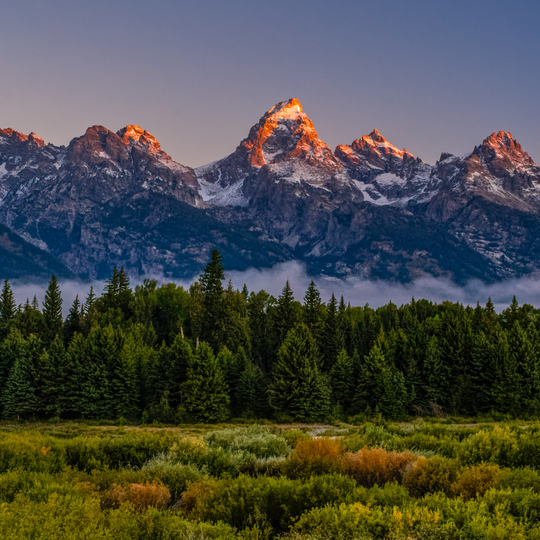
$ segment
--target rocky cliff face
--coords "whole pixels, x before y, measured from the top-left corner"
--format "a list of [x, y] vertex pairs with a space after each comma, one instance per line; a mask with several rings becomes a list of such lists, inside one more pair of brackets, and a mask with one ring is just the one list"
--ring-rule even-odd
[[305, 261], [313, 274], [355, 275], [406, 281], [422, 275], [447, 276], [459, 281], [475, 278], [490, 280], [539, 272], [540, 190], [540, 169], [507, 131], [491, 135], [469, 154], [458, 158], [445, 153], [434, 166], [388, 142], [376, 129], [347, 145], [339, 145], [334, 152], [319, 138], [312, 123], [296, 99], [278, 103], [260, 118], [232, 155], [194, 170], [174, 162], [150, 133], [133, 124], [115, 133], [96, 125], [65, 147], [52, 146], [34, 134], [26, 136], [10, 129], [0, 131], [0, 221], [29, 242], [63, 261], [75, 274], [91, 278], [107, 276], [114, 264], [126, 266], [132, 273], [188, 277], [201, 270], [212, 248], [222, 249], [228, 268], [263, 267], [294, 258]]

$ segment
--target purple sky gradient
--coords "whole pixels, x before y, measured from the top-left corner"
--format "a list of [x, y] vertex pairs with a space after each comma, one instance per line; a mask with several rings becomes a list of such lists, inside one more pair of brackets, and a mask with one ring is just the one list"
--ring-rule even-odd
[[76, 0], [0, 0], [0, 127], [10, 127], [26, 133], [33, 131], [54, 144], [65, 144], [95, 123], [116, 130], [134, 122], [156, 135], [164, 150], [184, 165], [197, 166], [223, 157], [232, 151], [255, 122], [277, 102], [296, 96], [312, 119], [321, 139], [330, 145], [347, 144], [376, 127], [392, 143], [433, 164], [443, 150], [459, 155], [470, 151], [493, 131], [509, 130], [536, 161], [540, 163], [540, 31], [540, 3], [536, 1], [456, 0], [443, 2], [428, 0], [369, 2], [361, 0], [310, 1], [196, 0], [94, 0], [90, 3]]

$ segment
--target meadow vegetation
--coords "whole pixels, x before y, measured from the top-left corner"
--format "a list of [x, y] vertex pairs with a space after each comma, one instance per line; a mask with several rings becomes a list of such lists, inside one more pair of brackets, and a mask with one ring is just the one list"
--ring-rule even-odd
[[2, 538], [64, 539], [196, 539], [200, 538], [249, 539], [491, 539], [540, 538], [540, 425], [534, 422], [511, 423], [453, 424], [430, 419], [408, 423], [366, 422], [359, 425], [310, 426], [250, 425], [160, 427], [99, 426], [86, 423], [46, 424], [3, 423], [0, 427], [0, 534]]

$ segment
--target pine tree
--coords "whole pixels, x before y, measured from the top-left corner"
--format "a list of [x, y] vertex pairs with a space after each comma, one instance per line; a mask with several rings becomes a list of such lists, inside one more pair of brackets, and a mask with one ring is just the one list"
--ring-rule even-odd
[[207, 343], [202, 342], [189, 362], [187, 372], [187, 381], [183, 384], [184, 406], [189, 416], [196, 422], [216, 423], [224, 421], [229, 415], [229, 399], [223, 374], [219, 366], [211, 348]]
[[47, 289], [43, 306], [43, 316], [44, 338], [46, 344], [50, 344], [57, 335], [62, 335], [63, 322], [62, 311], [62, 301], [61, 294], [55, 274], [53, 273]]
[[516, 373], [515, 377], [517, 392], [514, 414], [518, 414], [521, 412], [530, 413], [534, 410], [531, 406], [536, 397], [536, 389], [534, 386], [534, 373], [536, 365], [536, 353], [533, 342], [529, 338], [528, 332], [522, 328], [516, 317], [508, 334], [509, 351], [511, 358], [512, 366], [515, 366]]
[[117, 307], [116, 302], [118, 296], [119, 290], [119, 272], [116, 266], [114, 266], [112, 276], [107, 280], [102, 297], [103, 304], [105, 310]]
[[19, 315], [16, 320], [16, 325], [23, 335], [23, 336], [28, 337], [35, 334], [41, 334], [43, 327], [43, 317], [37, 306], [37, 301], [34, 297], [34, 301], [30, 303], [28, 298], [24, 306], [19, 308]]
[[354, 354], [353, 337], [353, 332], [352, 325], [346, 304], [343, 296], [341, 296], [337, 314], [338, 324], [338, 328], [340, 339], [348, 354], [352, 356]]
[[63, 330], [64, 344], [68, 346], [76, 332], [81, 332], [81, 317], [82, 319], [81, 307], [78, 295], [77, 295], [74, 301], [72, 306], [69, 311], [68, 315], [64, 323]]
[[505, 413], [509, 413], [516, 414], [519, 410], [521, 405], [520, 392], [520, 380], [517, 359], [515, 355], [511, 353], [506, 333], [502, 328], [499, 328], [494, 337], [494, 353], [495, 361], [493, 392], [493, 400], [497, 411]]
[[420, 375], [419, 384], [417, 385], [418, 401], [423, 410], [432, 414], [439, 410], [445, 399], [445, 392], [447, 388], [448, 372], [441, 359], [442, 354], [436, 336], [431, 336], [427, 341], [423, 353]]
[[249, 292], [246, 284], [244, 283], [242, 290], [242, 294], [246, 302], [249, 296]]
[[295, 305], [293, 293], [288, 280], [281, 294], [278, 298], [277, 304], [273, 312], [272, 317], [273, 347], [276, 352], [279, 349], [284, 341], [288, 333], [295, 325], [298, 321], [298, 315]]
[[90, 380], [94, 372], [93, 367], [86, 359], [85, 338], [80, 334], [75, 334], [67, 350], [65, 362], [61, 369], [62, 393], [59, 398], [59, 407], [63, 418], [75, 418], [89, 416], [90, 407], [87, 402], [96, 398]]
[[357, 410], [362, 411], [368, 408], [372, 410], [378, 409], [386, 418], [399, 419], [404, 416], [408, 400], [406, 390], [404, 376], [400, 371], [388, 362], [388, 346], [382, 330], [377, 340], [362, 366], [358, 385], [355, 396], [355, 405]]
[[32, 336], [26, 341], [23, 347], [19, 349], [19, 353], [10, 371], [2, 396], [3, 413], [5, 418], [27, 419], [38, 415], [40, 411], [39, 386], [39, 377], [38, 358], [42, 353], [43, 349], [41, 341], [38, 337]]
[[10, 327], [14, 321], [17, 313], [17, 307], [15, 301], [13, 292], [7, 279], [5, 279], [3, 288], [0, 294], [0, 340], [5, 339], [5, 338], [9, 332]]
[[355, 387], [354, 369], [353, 360], [347, 354], [343, 348], [338, 356], [330, 374], [333, 401], [340, 406], [346, 414], [351, 408]]
[[337, 306], [337, 301], [333, 293], [331, 299], [326, 308], [326, 313], [324, 319], [324, 326], [321, 334], [320, 347], [325, 371], [329, 372], [332, 368], [337, 360], [339, 352], [345, 345], [339, 330], [339, 326]]
[[270, 318], [267, 311], [274, 300], [266, 291], [260, 291], [257, 293], [252, 292], [248, 297], [247, 308], [252, 356], [257, 365], [267, 372], [270, 370], [271, 347], [270, 342], [271, 338], [270, 333]]
[[211, 254], [211, 260], [205, 268], [204, 273], [200, 276], [199, 281], [202, 287], [202, 299], [204, 308], [202, 326], [202, 338], [210, 344], [214, 350], [218, 350], [223, 340], [224, 329], [223, 324], [225, 317], [224, 291], [222, 282], [224, 278], [224, 269], [220, 252], [214, 249]]
[[139, 387], [137, 383], [137, 369], [141, 346], [139, 342], [130, 334], [125, 340], [118, 359], [113, 368], [111, 385], [111, 389], [113, 397], [113, 414], [115, 418], [137, 418], [138, 412], [139, 394], [138, 396]]
[[133, 293], [130, 287], [130, 281], [128, 276], [123, 267], [122, 266], [118, 274], [118, 293], [116, 299], [116, 303], [115, 307], [120, 309], [124, 315], [127, 320], [133, 315], [132, 306], [131, 306], [133, 299]]
[[62, 405], [65, 399], [65, 394], [67, 387], [67, 372], [66, 368], [67, 360], [67, 354], [62, 339], [57, 335], [47, 350], [43, 351], [39, 361], [40, 402], [40, 408], [47, 417], [60, 417], [63, 412]]
[[251, 361], [248, 361], [244, 369], [241, 373], [239, 377], [236, 389], [236, 399], [238, 406], [237, 412], [238, 416], [248, 418], [266, 418], [269, 412], [269, 407], [267, 397], [267, 391], [268, 385], [265, 377], [259, 367], [254, 365]]
[[270, 389], [270, 404], [275, 410], [278, 417], [284, 418], [289, 417], [295, 421], [314, 421], [323, 420], [329, 412], [330, 402], [330, 389], [325, 377], [319, 372], [319, 354], [316, 343], [308, 328], [305, 324], [298, 324], [289, 332], [278, 353], [278, 358], [273, 373], [273, 382]]
[[317, 343], [320, 343], [320, 337], [322, 332], [323, 320], [323, 307], [321, 301], [320, 294], [314, 282], [312, 280], [304, 296], [303, 317], [303, 321], [308, 327], [310, 331]]
[[13, 328], [5, 340], [0, 343], [0, 405], [2, 405], [7, 381], [11, 371], [17, 359], [23, 356], [27, 355], [28, 344], [18, 329]]

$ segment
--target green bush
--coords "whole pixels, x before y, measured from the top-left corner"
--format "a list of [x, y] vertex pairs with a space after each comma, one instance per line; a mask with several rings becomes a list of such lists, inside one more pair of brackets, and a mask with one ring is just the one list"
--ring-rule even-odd
[[97, 468], [140, 467], [147, 461], [158, 454], [169, 450], [178, 439], [176, 435], [168, 430], [159, 433], [143, 431], [132, 431], [122, 436], [116, 437], [91, 438], [77, 437], [64, 442], [67, 464], [82, 471], [90, 471]]
[[173, 503], [179, 500], [182, 494], [190, 483], [199, 481], [207, 477], [206, 473], [201, 472], [197, 467], [191, 464], [173, 463], [167, 460], [162, 456], [159, 456], [149, 461], [140, 471], [141, 480], [148, 482], [159, 480], [169, 489]]
[[506, 427], [495, 426], [492, 431], [482, 430], [467, 438], [463, 441], [457, 449], [456, 457], [464, 464], [477, 464], [483, 462], [495, 463], [503, 467], [512, 467], [519, 463], [519, 457], [520, 451], [517, 434]]
[[60, 472], [65, 466], [65, 454], [63, 448], [63, 441], [46, 436], [36, 432], [27, 432], [25, 433], [0, 433], [0, 473], [12, 470], [18, 469], [37, 472]]
[[[188, 489], [184, 498], [184, 507], [191, 507], [189, 514], [190, 519], [215, 522], [222, 521], [234, 527], [241, 528], [259, 523], [268, 523], [276, 530], [286, 530], [293, 520], [312, 507], [324, 505], [333, 502], [354, 500], [356, 489], [356, 482], [352, 479], [338, 475], [326, 475], [312, 478], [305, 482], [285, 478], [253, 477], [242, 475], [235, 479], [225, 479], [213, 484], [208, 485], [208, 489], [193, 483]], [[195, 501], [191, 498], [195, 493]]]
[[495, 483], [503, 474], [500, 468], [497, 464], [482, 463], [478, 465], [468, 467], [463, 470], [451, 487], [452, 491], [455, 495], [460, 496], [465, 500], [484, 495], [487, 490], [493, 487]]
[[528, 467], [517, 469], [506, 469], [500, 477], [495, 481], [494, 486], [497, 489], [529, 489], [536, 493], [540, 493], [540, 472], [537, 471]]
[[406, 472], [403, 478], [403, 484], [409, 491], [413, 497], [422, 497], [431, 493], [441, 492], [447, 495], [452, 495], [452, 486], [458, 476], [460, 467], [457, 461], [442, 457], [437, 456], [429, 459], [423, 457], [419, 457], [415, 464]]
[[206, 435], [204, 439], [210, 447], [218, 447], [235, 452], [242, 451], [253, 455], [257, 458], [285, 457], [290, 453], [291, 448], [284, 437], [271, 433], [269, 428], [257, 425], [250, 425], [252, 426], [233, 429], [214, 431]]

